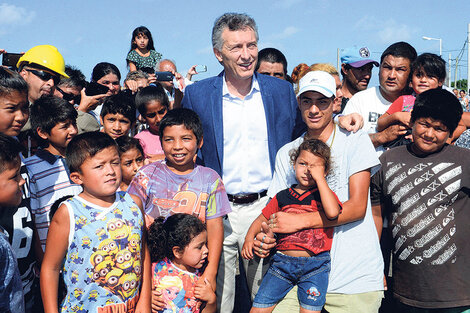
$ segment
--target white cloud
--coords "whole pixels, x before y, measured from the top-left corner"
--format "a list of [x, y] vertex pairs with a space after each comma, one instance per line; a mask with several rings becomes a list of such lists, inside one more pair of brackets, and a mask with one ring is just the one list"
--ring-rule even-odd
[[289, 26], [285, 28], [282, 33], [279, 34], [279, 37], [282, 38], [286, 38], [291, 36], [300, 31], [300, 29], [296, 27], [292, 26]]
[[378, 19], [373, 16], [367, 15], [360, 19], [354, 24], [353, 28], [354, 30], [363, 31], [368, 31], [373, 30], [377, 28], [377, 25], [380, 25], [381, 23]]
[[273, 7], [277, 9], [288, 9], [302, 2], [304, 0], [279, 0], [273, 3]]
[[393, 19], [384, 20], [380, 20], [374, 16], [365, 16], [360, 19], [353, 25], [353, 30], [361, 32], [367, 32], [373, 34], [379, 41], [383, 43], [387, 43], [399, 41], [406, 41], [411, 39], [419, 34], [419, 29], [410, 26], [406, 24], [399, 23]]
[[403, 24], [397, 24], [394, 20], [390, 20], [385, 23], [385, 27], [377, 32], [379, 38], [383, 43], [387, 43], [401, 41], [406, 41], [411, 39], [417, 32], [416, 30], [407, 25]]
[[23, 25], [29, 24], [32, 21], [36, 14], [34, 11], [30, 11], [24, 8], [9, 4], [5, 3], [0, 4], [0, 26]]
[[269, 35], [267, 39], [270, 40], [279, 40], [288, 38], [299, 32], [301, 30], [298, 28], [293, 26], [289, 26], [285, 28], [281, 32]]

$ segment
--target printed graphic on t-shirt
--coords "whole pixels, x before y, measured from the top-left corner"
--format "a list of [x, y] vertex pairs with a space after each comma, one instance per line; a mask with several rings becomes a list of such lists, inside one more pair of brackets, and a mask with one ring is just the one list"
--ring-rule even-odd
[[376, 124], [378, 119], [382, 114], [380, 114], [376, 112], [369, 112], [369, 116], [368, 121], [371, 123]]
[[230, 206], [225, 189], [221, 179], [217, 173], [211, 169], [197, 165], [191, 173], [183, 175], [179, 175], [174, 173], [169, 169], [164, 161], [158, 161], [143, 167], [135, 176], [128, 189], [127, 192], [140, 198], [143, 204], [145, 213], [153, 219], [161, 216], [166, 217], [172, 214], [179, 213], [185, 213], [198, 217], [203, 223], [208, 219], [220, 217], [230, 212]]
[[153, 198], [153, 205], [158, 208], [161, 216], [167, 216], [171, 214], [180, 213], [184, 213], [192, 215], [198, 217], [204, 224], [206, 216], [206, 212], [207, 200], [209, 196], [208, 194], [203, 192], [199, 193], [199, 195], [195, 192], [187, 189], [188, 185], [186, 182], [179, 185], [178, 191], [174, 195], [172, 199], [162, 198]]
[[141, 254], [141, 231], [143, 224], [141, 212], [135, 205], [127, 194], [119, 194], [118, 204], [107, 213], [100, 209], [96, 209], [74, 198], [68, 201], [68, 205], [73, 206], [75, 223], [74, 228], [74, 237], [68, 249], [64, 266], [64, 280], [67, 287], [67, 295], [62, 305], [62, 312], [80, 312], [80, 309], [85, 308], [92, 312], [104, 313], [119, 312], [134, 312], [138, 299], [142, 271]]
[[419, 163], [407, 169], [404, 163], [387, 162], [387, 169], [384, 173], [385, 186], [393, 204], [397, 209], [392, 215], [392, 235], [395, 240], [395, 253], [398, 259], [413, 264], [419, 264], [423, 262], [429, 265], [438, 265], [450, 262], [455, 262], [458, 248], [451, 239], [457, 231], [454, 219], [454, 211], [453, 204], [456, 200], [461, 186], [462, 167], [454, 163], [441, 163], [425, 162]]
[[168, 259], [163, 259], [165, 260], [153, 264], [153, 287], [162, 293], [162, 297], [165, 303], [165, 308], [162, 312], [168, 313], [172, 312], [183, 313], [197, 313], [200, 311], [201, 301], [196, 300], [194, 293], [194, 289], [200, 274], [199, 272], [191, 273], [176, 268]]

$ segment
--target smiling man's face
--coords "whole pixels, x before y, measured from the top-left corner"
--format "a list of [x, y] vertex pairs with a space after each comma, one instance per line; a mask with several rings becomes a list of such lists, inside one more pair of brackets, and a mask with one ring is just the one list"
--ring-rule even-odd
[[227, 79], [241, 80], [250, 79], [253, 75], [258, 56], [258, 51], [256, 35], [254, 30], [248, 27], [242, 30], [230, 31], [227, 27], [223, 31], [221, 37], [223, 41], [222, 49], [218, 50], [214, 48], [215, 55], [219, 62], [221, 62], [224, 67]]

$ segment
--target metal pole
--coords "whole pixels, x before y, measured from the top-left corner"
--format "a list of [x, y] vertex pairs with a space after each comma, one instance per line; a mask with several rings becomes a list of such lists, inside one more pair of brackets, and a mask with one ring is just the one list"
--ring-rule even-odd
[[470, 83], [469, 85], [470, 75], [470, 23], [468, 24], [467, 39], [467, 49], [468, 53], [467, 64], [467, 86], [466, 91], [467, 89], [467, 95], [469, 92]]
[[451, 87], [451, 53], [449, 53], [448, 64], [448, 86]]
[[[337, 71], [339, 72], [341, 71], [340, 66], [340, 48], [337, 48]], [[469, 26], [470, 28], [470, 23]]]
[[439, 39], [440, 47], [440, 55], [442, 58], [442, 39]]

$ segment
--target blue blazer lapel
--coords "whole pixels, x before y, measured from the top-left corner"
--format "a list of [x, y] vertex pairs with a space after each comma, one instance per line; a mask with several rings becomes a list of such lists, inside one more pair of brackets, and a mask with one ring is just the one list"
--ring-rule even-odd
[[213, 125], [215, 140], [215, 148], [217, 152], [221, 170], [222, 172], [223, 156], [223, 107], [222, 95], [223, 83], [223, 70], [217, 77], [214, 81], [213, 88], [210, 95], [210, 103], [212, 103], [212, 117]]
[[[275, 162], [276, 146], [275, 142], [276, 138], [275, 129], [276, 125], [274, 124], [275, 118], [275, 104], [274, 104], [271, 92], [271, 87], [262, 75], [255, 74], [259, 84], [265, 112], [267, 128], [268, 142], [269, 153], [270, 157], [270, 162], [272, 171], [274, 171], [275, 166]], [[275, 151], [273, 154], [272, 151]]]

